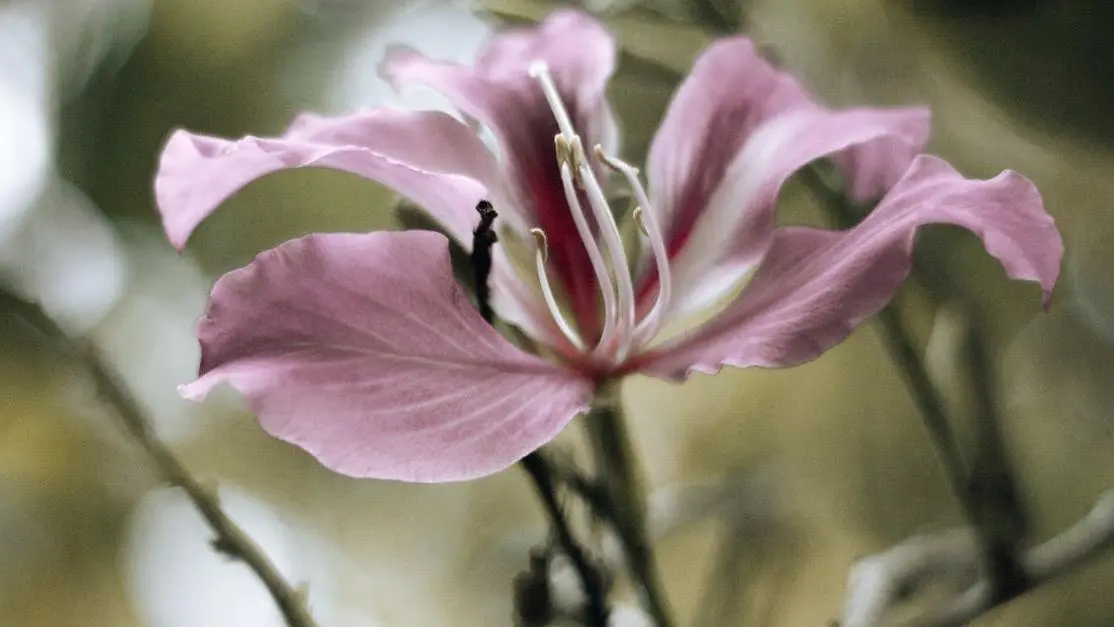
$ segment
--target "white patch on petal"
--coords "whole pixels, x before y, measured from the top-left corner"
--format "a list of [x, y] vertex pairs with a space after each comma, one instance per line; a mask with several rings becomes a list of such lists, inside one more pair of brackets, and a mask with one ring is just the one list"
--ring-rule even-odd
[[808, 120], [808, 116], [788, 114], [771, 121], [758, 128], [729, 166], [720, 185], [709, 199], [707, 208], [698, 220], [688, 241], [672, 262], [675, 296], [671, 310], [672, 318], [690, 314], [710, 305], [735, 289], [760, 259], [741, 260], [732, 267], [716, 269], [717, 264], [726, 260], [726, 253], [740, 236], [738, 225], [746, 219], [739, 214], [749, 211], [767, 174], [765, 167]]

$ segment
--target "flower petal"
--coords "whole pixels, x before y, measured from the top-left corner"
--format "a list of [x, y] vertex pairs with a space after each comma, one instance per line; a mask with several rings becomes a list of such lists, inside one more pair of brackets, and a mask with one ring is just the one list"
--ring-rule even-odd
[[322, 167], [347, 171], [386, 185], [425, 208], [466, 246], [470, 246], [471, 226], [475, 219], [474, 206], [487, 193], [484, 184], [496, 175], [492, 155], [469, 127], [445, 113], [376, 110], [336, 119], [302, 115], [282, 138], [249, 137], [234, 141], [176, 131], [164, 147], [155, 181], [156, 200], [168, 239], [181, 249], [194, 229], [225, 200], [254, 179], [285, 168]]
[[462, 113], [487, 125], [500, 141], [512, 165], [527, 165], [544, 151], [547, 161], [554, 159], [553, 135], [557, 132], [556, 121], [537, 82], [530, 74], [530, 67], [536, 60], [546, 63], [573, 121], [588, 148], [602, 140], [614, 141], [614, 123], [605, 99], [606, 85], [615, 68], [616, 48], [613, 38], [603, 25], [586, 13], [561, 9], [533, 28], [510, 29], [496, 35], [483, 47], [473, 67], [433, 60], [411, 50], [400, 49], [389, 55], [383, 71], [399, 90], [420, 83], [446, 95]]
[[476, 135], [474, 129], [447, 114], [437, 111], [416, 111], [385, 108], [372, 108], [341, 117], [323, 116], [308, 112], [300, 114], [292, 123], [283, 137], [288, 140], [340, 146], [355, 146], [362, 147], [422, 170], [433, 172], [461, 174], [487, 185], [497, 182], [500, 172], [494, 156], [490, 150]]
[[[676, 94], [650, 149], [648, 175], [654, 208], [665, 231], [667, 247], [677, 266], [673, 283], [677, 309], [690, 312], [729, 291], [763, 253], [772, 233], [774, 204], [782, 184], [797, 170], [817, 158], [834, 155], [848, 177], [848, 187], [857, 201], [879, 195], [898, 180], [928, 139], [929, 113], [925, 108], [827, 110], [815, 103], [799, 82], [765, 62], [749, 39], [738, 36], [715, 43], [701, 56]], [[642, 299], [653, 294], [657, 279], [655, 268], [648, 263], [639, 289]], [[711, 275], [719, 277], [716, 286], [701, 278]]]
[[501, 470], [553, 438], [574, 415], [586, 409], [592, 395], [592, 383], [567, 370], [518, 350], [483, 321], [452, 277], [446, 237], [431, 231], [314, 235], [292, 241], [259, 255], [249, 266], [223, 276], [215, 285], [208, 311], [198, 327], [203, 352], [199, 380], [182, 387], [182, 395], [198, 401], [223, 380], [241, 392], [267, 432], [303, 448], [332, 470], [350, 476], [433, 482], [471, 479]]
[[692, 371], [713, 373], [725, 365], [738, 366], [787, 367], [811, 360], [847, 337], [858, 324], [884, 307], [910, 272], [914, 236], [921, 225], [941, 222], [963, 227], [980, 236], [988, 252], [1000, 261], [1010, 277], [1040, 283], [1046, 304], [1058, 276], [1063, 250], [1062, 240], [1034, 185], [1024, 177], [1008, 171], [989, 181], [965, 179], [940, 159], [922, 155], [864, 222], [849, 230], [837, 232], [795, 227], [779, 229], [768, 254], [741, 296], [716, 318], [687, 338], [683, 338], [644, 358], [642, 369], [654, 375], [682, 380]]
[[546, 62], [560, 96], [587, 150], [596, 143], [615, 142], [614, 123], [605, 99], [605, 88], [615, 66], [615, 41], [603, 25], [585, 13], [565, 10], [555, 12], [535, 28], [508, 30], [493, 37], [482, 50], [474, 67], [428, 59], [414, 51], [398, 50], [388, 58], [383, 70], [398, 89], [419, 83], [446, 95], [465, 116], [477, 120], [490, 129], [500, 144], [505, 170], [504, 185], [495, 204], [516, 209], [500, 215], [524, 237], [530, 228], [539, 227], [546, 232], [552, 267], [582, 320], [593, 317], [598, 305], [592, 267], [567, 204], [553, 142], [559, 128], [542, 90], [528, 70], [535, 61]]

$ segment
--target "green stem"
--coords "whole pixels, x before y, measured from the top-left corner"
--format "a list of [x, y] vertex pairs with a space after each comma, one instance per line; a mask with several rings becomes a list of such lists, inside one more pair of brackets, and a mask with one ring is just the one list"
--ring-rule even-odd
[[650, 542], [646, 530], [645, 502], [634, 455], [616, 390], [606, 386], [599, 395], [597, 404], [585, 419], [600, 481], [609, 506], [606, 513], [622, 545], [634, 580], [647, 610], [658, 627], [669, 627], [673, 625]]

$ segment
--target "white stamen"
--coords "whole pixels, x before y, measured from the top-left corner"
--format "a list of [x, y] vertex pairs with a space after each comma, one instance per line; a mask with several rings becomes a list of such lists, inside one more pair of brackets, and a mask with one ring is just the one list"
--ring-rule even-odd
[[649, 313], [644, 317], [635, 330], [635, 342], [641, 344], [651, 341], [660, 330], [664, 319], [664, 314], [671, 301], [671, 275], [668, 256], [663, 235], [645, 189], [638, 177], [638, 169], [618, 159], [606, 155], [598, 145], [595, 151], [601, 161], [624, 176], [635, 195], [640, 206], [635, 210], [634, 218], [649, 241], [654, 255], [658, 273], [658, 294], [654, 305]]
[[578, 232], [588, 255], [600, 289], [604, 304], [604, 323], [597, 349], [606, 345], [611, 339], [615, 332], [616, 305], [614, 288], [600, 249], [593, 236], [577, 194], [570, 165], [566, 162], [561, 164], [561, 176], [567, 201]]
[[561, 133], [569, 140], [577, 136], [570, 118], [565, 109], [557, 89], [548, 70], [548, 65], [543, 61], [534, 61], [529, 68], [529, 74], [538, 81], [547, 100], [556, 118]]
[[530, 231], [534, 237], [536, 245], [536, 270], [546, 304], [557, 326], [573, 346], [579, 351], [585, 351], [584, 342], [562, 314], [553, 294], [546, 270], [546, 262], [548, 258], [548, 251], [547, 238], [541, 229], [535, 228]]
[[[555, 147], [567, 201], [596, 276], [604, 303], [603, 327], [600, 338], [593, 351], [594, 357], [609, 353], [617, 335], [619, 341], [609, 359], [619, 361], [625, 358], [635, 338], [636, 315], [633, 283], [626, 254], [617, 225], [601, 186], [587, 160], [582, 145], [546, 64], [536, 60], [530, 67], [529, 72], [538, 82], [557, 122], [560, 132], [555, 138]], [[587, 194], [591, 210], [611, 262], [611, 269], [606, 266], [600, 246], [586, 219], [577, 188], [583, 189]]]
[[622, 361], [626, 356], [632, 344], [635, 325], [635, 309], [633, 285], [628, 261], [619, 230], [604, 193], [593, 172], [584, 162], [582, 157], [581, 176], [602, 237], [611, 259], [618, 291], [619, 305], [617, 320], [619, 339], [615, 360]]

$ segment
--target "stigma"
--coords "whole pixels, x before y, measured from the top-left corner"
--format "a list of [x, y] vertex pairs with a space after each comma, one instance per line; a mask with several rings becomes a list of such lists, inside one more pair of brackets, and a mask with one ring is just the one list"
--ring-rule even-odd
[[[554, 140], [557, 161], [568, 207], [592, 267], [603, 303], [602, 330], [594, 345], [589, 345], [563, 314], [553, 294], [547, 271], [548, 249], [546, 234], [540, 229], [531, 229], [535, 239], [535, 260], [539, 283], [548, 309], [557, 327], [576, 350], [605, 365], [615, 366], [650, 343], [660, 330], [672, 294], [667, 251], [654, 209], [639, 178], [637, 168], [605, 153], [601, 146], [593, 146], [592, 155], [596, 161], [624, 178], [638, 203], [633, 215], [641, 237], [647, 240], [654, 257], [659, 280], [657, 297], [651, 309], [641, 319], [638, 314], [631, 266], [624, 248], [619, 228], [599, 180], [545, 63], [537, 60], [529, 69], [530, 76], [537, 81], [556, 120], [559, 131]], [[589, 210], [597, 228], [593, 230], [587, 218]]]

